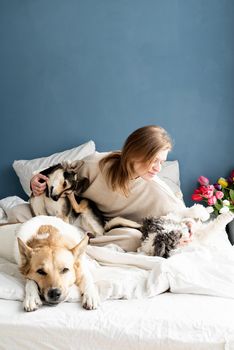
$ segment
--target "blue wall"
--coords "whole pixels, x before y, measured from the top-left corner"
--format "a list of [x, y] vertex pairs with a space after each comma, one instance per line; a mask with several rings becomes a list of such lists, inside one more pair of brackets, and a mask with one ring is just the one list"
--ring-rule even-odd
[[202, 174], [214, 180], [221, 175], [225, 176], [234, 166], [233, 154], [234, 104], [234, 0], [52, 0], [0, 0], [0, 110], [1, 126], [0, 149], [0, 197], [23, 193], [11, 166], [14, 159], [28, 159], [47, 155], [73, 147], [90, 139], [95, 140], [98, 151], [120, 148], [127, 135], [135, 129], [146, 124], [160, 124], [170, 132], [175, 142], [175, 147], [169, 158], [180, 160], [182, 186], [187, 203], [196, 184], [197, 177]]

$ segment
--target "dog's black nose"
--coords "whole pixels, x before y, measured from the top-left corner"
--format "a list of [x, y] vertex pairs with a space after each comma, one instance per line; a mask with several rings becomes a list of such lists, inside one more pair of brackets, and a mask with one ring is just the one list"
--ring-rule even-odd
[[59, 195], [51, 195], [51, 197], [54, 201], [58, 201], [59, 197]]
[[49, 290], [47, 294], [49, 299], [52, 301], [56, 301], [60, 298], [61, 294], [61, 290], [57, 288], [53, 288]]

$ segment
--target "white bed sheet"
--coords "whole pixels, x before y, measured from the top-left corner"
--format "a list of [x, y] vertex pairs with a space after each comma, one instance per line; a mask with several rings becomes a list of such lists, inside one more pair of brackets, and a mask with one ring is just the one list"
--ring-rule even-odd
[[97, 311], [87, 311], [82, 308], [79, 303], [64, 303], [54, 307], [45, 306], [36, 312], [26, 313], [22, 310], [22, 303], [16, 301], [0, 300], [0, 350], [11, 350], [59, 350], [77, 349], [82, 350], [159, 350], [224, 350], [234, 350], [234, 300], [207, 296], [164, 293], [154, 298], [139, 300], [127, 300], [105, 301]]

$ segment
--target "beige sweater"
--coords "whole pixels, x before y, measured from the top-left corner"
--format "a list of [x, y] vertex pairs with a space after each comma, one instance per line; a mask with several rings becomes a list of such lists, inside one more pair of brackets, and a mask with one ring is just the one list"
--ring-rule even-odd
[[94, 201], [105, 216], [110, 218], [118, 216], [124, 217], [139, 222], [146, 216], [159, 216], [168, 214], [170, 212], [185, 208], [184, 202], [181, 199], [177, 198], [168, 185], [156, 176], [153, 180], [147, 181], [141, 178], [140, 177], [131, 181], [130, 192], [128, 198], [118, 192], [114, 192], [109, 188], [103, 175], [99, 168], [99, 160], [103, 157], [103, 153], [97, 153], [84, 159], [85, 163], [81, 169], [81, 174], [89, 179], [90, 183], [90, 186], [83, 196]]

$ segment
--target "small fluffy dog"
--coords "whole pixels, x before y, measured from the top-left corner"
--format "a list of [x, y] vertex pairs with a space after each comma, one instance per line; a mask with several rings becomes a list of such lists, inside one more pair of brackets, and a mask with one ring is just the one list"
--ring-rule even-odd
[[49, 305], [55, 305], [66, 300], [70, 287], [74, 284], [78, 285], [82, 299], [82, 304], [85, 309], [96, 309], [99, 303], [99, 296], [91, 274], [88, 268], [85, 252], [88, 241], [88, 235], [82, 236], [81, 232], [75, 227], [65, 222], [60, 218], [45, 216], [37, 216], [24, 223], [20, 228], [16, 236], [15, 251], [15, 258], [18, 264], [20, 271], [26, 280], [25, 289], [25, 295], [23, 303], [25, 311], [32, 311], [36, 310], [41, 306], [43, 302]]
[[[205, 208], [201, 205], [196, 204], [195, 206], [188, 208], [183, 212], [175, 214], [171, 213], [167, 215], [156, 219], [151, 217], [144, 219], [141, 229], [142, 233], [142, 242], [139, 251], [151, 255], [160, 256], [166, 258], [172, 255], [175, 250], [179, 247], [181, 238], [184, 237], [191, 237], [192, 241], [191, 244], [205, 244], [209, 242], [211, 237], [217, 232], [225, 228], [225, 227], [233, 218], [233, 214], [229, 212], [218, 216], [217, 218], [207, 223], [203, 223], [209, 219], [209, 215]], [[192, 233], [190, 232], [192, 227]], [[186, 217], [182, 216], [186, 215]]]
[[95, 236], [102, 235], [104, 231], [104, 220], [103, 216], [92, 201], [85, 199], [83, 199], [79, 196], [89, 187], [89, 179], [79, 176], [79, 170], [82, 166], [84, 162], [79, 160], [72, 163], [65, 163], [58, 164], [43, 170], [40, 173], [48, 177], [48, 179], [45, 193], [39, 196], [35, 196], [32, 194], [29, 201], [32, 212], [34, 216], [43, 215], [55, 216], [59, 217], [65, 221], [73, 224], [74, 222], [84, 230], [90, 232]]
[[[168, 215], [157, 218], [154, 217], [144, 218], [141, 225], [133, 221], [120, 218], [113, 219], [105, 226], [109, 229], [120, 226], [132, 227], [138, 229], [142, 232], [141, 245], [138, 251], [153, 256], [158, 256], [168, 258], [174, 250], [178, 248], [182, 237], [188, 238], [193, 234], [193, 242], [197, 242], [203, 243], [219, 230], [224, 228], [234, 217], [232, 213], [228, 212], [228, 213], [219, 215], [215, 220], [205, 223], [203, 223], [209, 219], [209, 215], [205, 207], [199, 204], [196, 204], [190, 208], [186, 208], [183, 210], [176, 213], [169, 213]], [[192, 234], [191, 231], [191, 226], [192, 228]]]
[[179, 245], [181, 238], [190, 236], [190, 229], [188, 225], [189, 221], [179, 220], [173, 215], [169, 215], [162, 217], [158, 218], [150, 217], [144, 219], [141, 227], [142, 235], [141, 241], [141, 246], [138, 251], [144, 252], [148, 255], [158, 256], [166, 258], [170, 257], [170, 252], [176, 249]]

